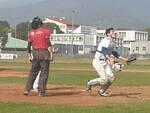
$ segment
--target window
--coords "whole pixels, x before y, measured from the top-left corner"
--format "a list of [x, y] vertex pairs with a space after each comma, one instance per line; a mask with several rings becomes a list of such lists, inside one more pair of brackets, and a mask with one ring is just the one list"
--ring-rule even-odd
[[51, 37], [50, 40], [53, 40], [55, 38]]
[[146, 47], [143, 47], [143, 51], [146, 51]]
[[98, 35], [97, 37], [97, 41], [100, 42], [101, 39]]
[[62, 29], [65, 29], [65, 25], [60, 25], [61, 30]]
[[82, 41], [84, 39], [81, 37], [79, 37], [79, 41]]
[[78, 46], [79, 48], [77, 49], [82, 50], [83, 50], [83, 46]]
[[126, 32], [123, 32], [122, 36], [125, 37], [126, 37]]
[[139, 51], [139, 47], [136, 47], [136, 51]]

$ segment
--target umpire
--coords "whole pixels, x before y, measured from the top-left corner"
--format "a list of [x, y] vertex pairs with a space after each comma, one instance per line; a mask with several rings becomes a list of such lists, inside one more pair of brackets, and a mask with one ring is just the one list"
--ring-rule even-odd
[[[48, 78], [49, 72], [50, 61], [54, 60], [53, 59], [52, 46], [50, 41], [49, 38], [51, 34], [51, 33], [47, 28], [43, 28], [42, 25], [43, 24], [41, 19], [39, 17], [35, 17], [32, 21], [31, 26], [32, 29], [31, 30], [28, 34], [28, 58], [29, 62], [32, 62], [31, 70], [30, 71], [27, 82], [25, 88], [24, 93], [22, 94], [27, 95], [33, 87], [33, 84], [37, 76], [39, 71], [41, 71], [40, 77], [39, 80], [39, 87], [38, 96], [42, 96], [42, 97], [46, 96], [46, 86]], [[31, 45], [32, 47], [32, 51], [33, 57], [31, 54]]]

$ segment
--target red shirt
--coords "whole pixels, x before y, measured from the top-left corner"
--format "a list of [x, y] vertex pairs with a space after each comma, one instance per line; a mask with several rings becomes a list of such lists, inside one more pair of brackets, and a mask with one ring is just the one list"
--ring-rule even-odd
[[48, 37], [52, 34], [51, 33], [48, 29], [44, 28], [39, 28], [35, 30], [31, 30], [28, 35], [28, 42], [32, 42], [32, 47], [35, 49], [44, 49], [48, 48], [48, 46], [46, 42], [47, 38], [50, 38]]

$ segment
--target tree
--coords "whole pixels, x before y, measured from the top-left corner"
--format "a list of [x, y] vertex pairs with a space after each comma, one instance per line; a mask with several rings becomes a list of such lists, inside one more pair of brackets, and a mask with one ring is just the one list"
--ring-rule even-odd
[[0, 45], [1, 43], [0, 47], [3, 48], [5, 48], [6, 43], [7, 45], [8, 39], [8, 35], [6, 34], [0, 34]]
[[10, 26], [7, 21], [0, 21], [0, 31], [2, 32], [6, 30], [8, 28], [9, 30]]
[[16, 38], [24, 40], [27, 40], [27, 37], [29, 29], [30, 23], [28, 22], [21, 22], [23, 23], [19, 23], [16, 27]]
[[0, 44], [1, 48], [4, 48], [8, 40], [8, 32], [10, 32], [10, 26], [7, 21], [0, 21], [0, 40], [1, 46]]
[[54, 31], [52, 30], [56, 29], [56, 33], [59, 34], [65, 33], [61, 31], [58, 25], [57, 25], [53, 23], [44, 23], [43, 26], [44, 27], [48, 28], [50, 31]]
[[[31, 24], [28, 22], [21, 22], [23, 23], [19, 23], [16, 27], [16, 38], [24, 40], [27, 40], [28, 31], [31, 30]], [[59, 33], [64, 33], [60, 30], [59, 26], [55, 25], [57, 24], [51, 23], [44, 23], [43, 26], [44, 27], [48, 28], [50, 31], [53, 31], [53, 29], [56, 29], [56, 33], [61, 34]]]

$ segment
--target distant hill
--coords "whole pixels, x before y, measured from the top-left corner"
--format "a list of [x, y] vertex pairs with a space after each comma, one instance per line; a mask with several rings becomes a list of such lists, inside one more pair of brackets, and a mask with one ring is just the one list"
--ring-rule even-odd
[[[9, 23], [13, 26], [17, 23], [30, 20], [35, 16], [37, 16], [37, 15], [42, 17], [51, 16], [65, 17], [69, 19], [73, 19], [75, 23], [80, 24], [90, 25], [97, 26], [103, 28], [110, 26], [125, 28], [135, 28], [140, 29], [145, 28], [150, 26], [150, 21], [149, 23], [150, 18], [150, 14], [145, 13], [150, 7], [145, 4], [141, 4], [135, 1], [138, 1], [136, 0], [62, 0], [48, 0], [39, 3], [21, 7], [11, 8], [1, 8], [0, 11], [0, 20], [8, 20]], [[72, 11], [76, 11], [73, 14]], [[146, 0], [142, 1], [141, 2], [141, 3], [145, 1]], [[140, 4], [140, 8], [138, 7]]]

